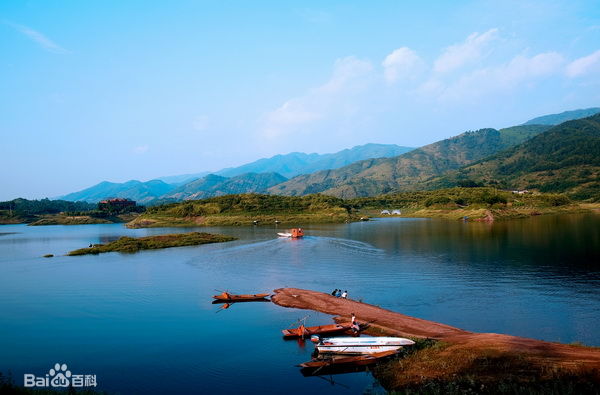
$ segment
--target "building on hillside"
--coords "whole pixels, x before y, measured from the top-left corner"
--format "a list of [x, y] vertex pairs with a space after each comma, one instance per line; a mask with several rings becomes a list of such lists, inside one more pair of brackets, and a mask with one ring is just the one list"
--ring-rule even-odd
[[110, 199], [101, 200], [98, 204], [98, 209], [104, 211], [121, 211], [129, 208], [136, 207], [136, 202], [132, 200], [124, 198], [114, 198]]
[[388, 210], [382, 210], [380, 214], [382, 215], [386, 214], [384, 215], [390, 215], [390, 211]]
[[401, 215], [401, 210], [399, 209], [394, 209], [391, 214], [394, 215]]

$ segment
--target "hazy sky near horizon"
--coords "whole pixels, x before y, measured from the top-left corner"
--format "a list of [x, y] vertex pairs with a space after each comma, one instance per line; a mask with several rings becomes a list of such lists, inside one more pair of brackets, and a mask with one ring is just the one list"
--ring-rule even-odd
[[166, 1], [8, 1], [0, 2], [0, 166], [0, 199], [53, 197], [85, 188], [102, 181], [147, 180], [161, 176], [212, 171], [291, 151], [327, 153], [370, 142], [420, 146], [470, 130], [519, 124], [535, 116], [600, 105], [600, 5], [599, 1], [553, 0], [455, 1], [408, 2], [402, 1], [301, 1]]

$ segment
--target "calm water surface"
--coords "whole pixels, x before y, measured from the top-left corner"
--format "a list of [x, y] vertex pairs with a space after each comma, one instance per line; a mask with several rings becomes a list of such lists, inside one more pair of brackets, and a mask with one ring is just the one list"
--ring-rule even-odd
[[[328, 315], [278, 307], [271, 303], [236, 304], [225, 310], [211, 304], [211, 296], [223, 288], [238, 293], [267, 292], [279, 287], [293, 286], [330, 292], [334, 288], [348, 289], [350, 297], [421, 318], [433, 320], [474, 331], [505, 333], [559, 342], [579, 342], [600, 347], [600, 227], [600, 216], [592, 215], [539, 217], [490, 225], [422, 219], [385, 219], [363, 223], [306, 226], [308, 236], [301, 240], [276, 239], [276, 227], [204, 228], [200, 230], [238, 236], [238, 242], [150, 251], [133, 254], [110, 253], [97, 256], [61, 257], [70, 250], [128, 235], [137, 236], [191, 231], [187, 229], [127, 229], [120, 225], [96, 225], [29, 227], [22, 225], [0, 226], [0, 372], [11, 372], [19, 385], [25, 372], [43, 376], [56, 362], [65, 362], [74, 373], [96, 373], [101, 390], [119, 393], [199, 392], [212, 393], [355, 393], [383, 391], [367, 372], [334, 376], [335, 385], [317, 377], [304, 378], [294, 365], [309, 359], [313, 346], [282, 340], [279, 331], [308, 314], [310, 324], [331, 323]], [[50, 259], [40, 257], [49, 252], [58, 256]]]

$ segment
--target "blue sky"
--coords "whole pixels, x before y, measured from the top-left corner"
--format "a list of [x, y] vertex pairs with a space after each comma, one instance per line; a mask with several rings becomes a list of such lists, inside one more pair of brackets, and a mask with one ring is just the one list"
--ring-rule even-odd
[[8, 1], [0, 2], [0, 163], [2, 167], [0, 199], [51, 197], [82, 189], [104, 180], [121, 181], [214, 170], [292, 151], [328, 153], [368, 142], [420, 146], [472, 129], [510, 126], [544, 114], [600, 105], [600, 4], [596, 1], [454, 1], [450, 2], [350, 1], [255, 2], [187, 1]]

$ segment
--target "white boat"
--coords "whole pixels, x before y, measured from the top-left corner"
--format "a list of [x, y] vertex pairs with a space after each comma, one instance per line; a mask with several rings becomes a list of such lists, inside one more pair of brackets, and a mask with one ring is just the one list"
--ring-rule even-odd
[[388, 351], [394, 351], [398, 350], [404, 346], [410, 346], [416, 343], [409, 339], [397, 337], [338, 337], [336, 338], [328, 338], [320, 339], [316, 346], [319, 353], [350, 354], [370, 354]]
[[283, 231], [282, 233], [278, 233], [276, 234], [280, 237], [292, 237], [292, 234], [287, 232], [284, 233]]

